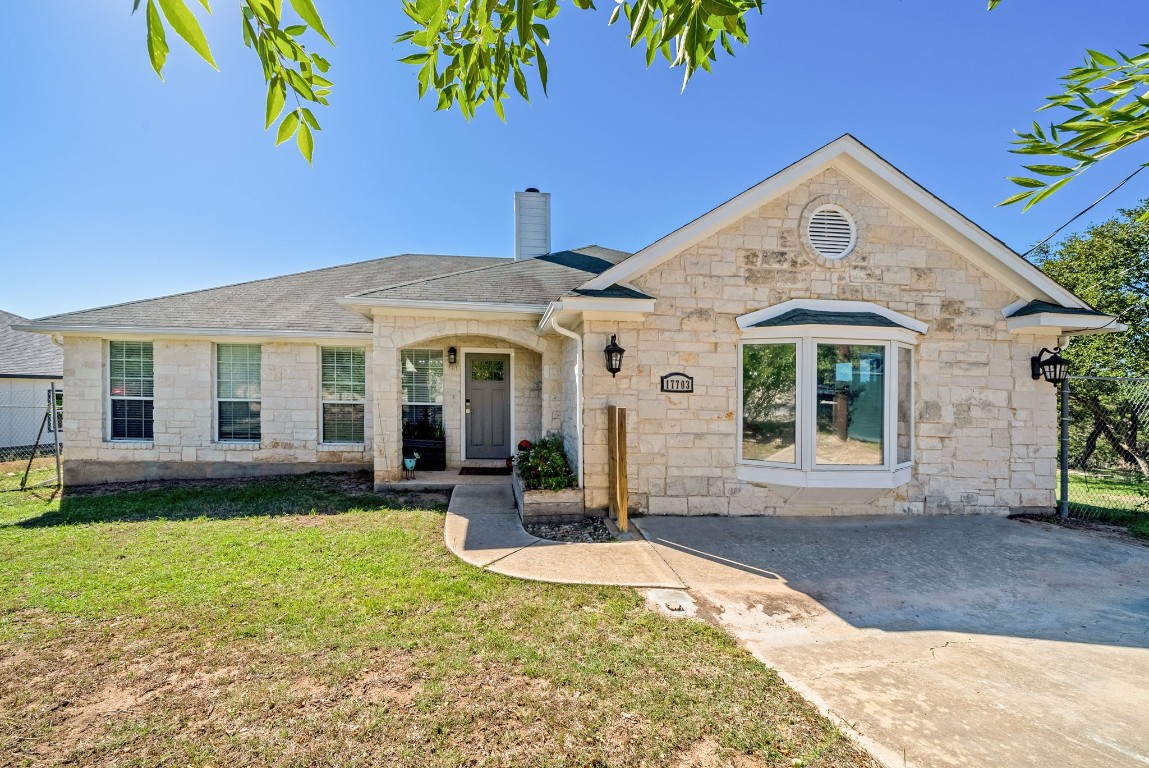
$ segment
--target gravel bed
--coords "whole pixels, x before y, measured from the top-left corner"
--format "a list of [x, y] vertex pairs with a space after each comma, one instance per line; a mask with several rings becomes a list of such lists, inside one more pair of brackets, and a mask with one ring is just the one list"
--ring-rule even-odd
[[556, 523], [529, 522], [524, 524], [524, 528], [532, 535], [545, 539], [564, 542], [595, 543], [616, 541], [602, 518], [587, 517], [577, 521]]

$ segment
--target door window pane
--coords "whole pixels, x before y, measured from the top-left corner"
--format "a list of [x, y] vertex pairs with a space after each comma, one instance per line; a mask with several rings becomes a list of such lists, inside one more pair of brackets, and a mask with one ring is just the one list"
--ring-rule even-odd
[[471, 381], [491, 381], [500, 382], [504, 380], [504, 360], [471, 360]]
[[742, 455], [744, 459], [792, 464], [796, 463], [796, 417], [797, 413], [796, 384], [796, 344], [747, 344], [743, 346], [742, 395]]
[[878, 345], [818, 344], [817, 349], [816, 406], [816, 463], [827, 465], [882, 465], [884, 461], [884, 391], [885, 347]]
[[897, 454], [896, 461], [900, 464], [912, 461], [912, 351], [904, 347], [898, 347], [898, 354]]

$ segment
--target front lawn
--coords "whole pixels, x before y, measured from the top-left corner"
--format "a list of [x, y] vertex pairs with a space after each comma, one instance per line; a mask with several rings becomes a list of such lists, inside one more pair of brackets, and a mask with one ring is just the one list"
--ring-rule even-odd
[[525, 583], [468, 567], [448, 553], [442, 543], [442, 509], [425, 509], [433, 499], [383, 498], [370, 493], [366, 475], [307, 477], [211, 486], [193, 485], [52, 498], [52, 490], [0, 493], [0, 765], [238, 766], [866, 766], [871, 761], [772, 673], [711, 626], [649, 613], [634, 590]]

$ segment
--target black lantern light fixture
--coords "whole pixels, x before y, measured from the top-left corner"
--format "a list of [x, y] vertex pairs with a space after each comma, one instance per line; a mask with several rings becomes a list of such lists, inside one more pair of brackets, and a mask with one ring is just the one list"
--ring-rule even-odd
[[1056, 385], [1065, 381], [1068, 373], [1068, 362], [1060, 355], [1061, 347], [1056, 347], [1051, 351], [1046, 348], [1042, 348], [1038, 355], [1031, 357], [1031, 375], [1034, 380], [1043, 378], [1050, 383]]
[[616, 336], [612, 334], [610, 342], [604, 349], [607, 370], [612, 374], [612, 378], [616, 376], [621, 370], [622, 366], [622, 361], [625, 351], [622, 347], [618, 345]]
[[450, 365], [455, 365], [457, 362], [457, 349], [453, 346], [447, 350], [447, 360]]

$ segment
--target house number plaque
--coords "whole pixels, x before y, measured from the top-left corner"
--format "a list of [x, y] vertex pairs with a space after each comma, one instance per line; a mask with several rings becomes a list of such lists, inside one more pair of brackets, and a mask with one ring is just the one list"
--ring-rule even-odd
[[694, 390], [693, 381], [693, 377], [681, 372], [674, 372], [661, 376], [661, 392], [684, 393], [692, 393]]

